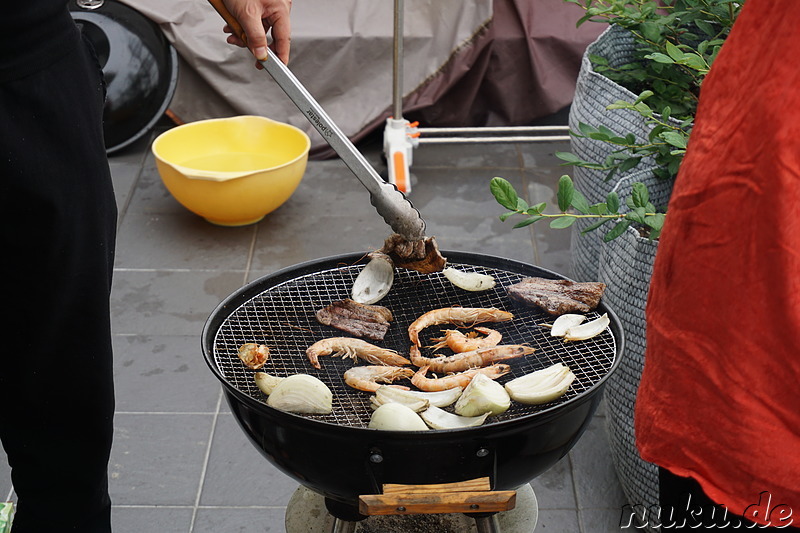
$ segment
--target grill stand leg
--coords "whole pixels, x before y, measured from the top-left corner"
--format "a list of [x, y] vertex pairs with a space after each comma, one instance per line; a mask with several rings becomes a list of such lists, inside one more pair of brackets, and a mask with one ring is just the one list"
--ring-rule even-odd
[[477, 530], [477, 533], [501, 533], [497, 513], [488, 513], [483, 515], [473, 514], [467, 515], [474, 518]]
[[354, 533], [356, 529], [358, 522], [355, 522], [344, 520], [334, 517], [331, 527], [328, 533]]

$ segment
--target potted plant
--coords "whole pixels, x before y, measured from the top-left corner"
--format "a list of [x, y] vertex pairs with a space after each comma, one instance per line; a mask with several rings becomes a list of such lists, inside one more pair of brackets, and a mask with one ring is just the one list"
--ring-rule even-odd
[[645, 305], [660, 231], [666, 219], [666, 208], [673, 183], [689, 141], [702, 83], [743, 5], [732, 0], [566, 0], [586, 10], [579, 24], [589, 21], [610, 23], [609, 27], [585, 52], [570, 113], [571, 152], [555, 154], [573, 168], [574, 179], [564, 175], [559, 181], [555, 209], [548, 209], [547, 203], [522, 199], [507, 180], [494, 177], [489, 188], [497, 201], [507, 210], [500, 219], [521, 218], [513, 227], [518, 228], [544, 221], [556, 229], [572, 228], [572, 277], [603, 281], [608, 285], [603, 299], [619, 314], [625, 332], [627, 349], [618, 371], [608, 382], [605, 395], [611, 452], [624, 490], [633, 509], [658, 505], [657, 468], [641, 460], [636, 449], [633, 427], [633, 408], [644, 361], [645, 343]]

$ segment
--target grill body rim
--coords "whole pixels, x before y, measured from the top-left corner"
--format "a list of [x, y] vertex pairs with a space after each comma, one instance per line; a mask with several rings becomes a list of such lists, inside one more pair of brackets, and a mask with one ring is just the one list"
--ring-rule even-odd
[[[215, 336], [224, 320], [246, 301], [273, 286], [295, 278], [339, 265], [358, 263], [364, 253], [351, 253], [317, 259], [285, 268], [252, 281], [231, 294], [212, 311], [202, 330], [202, 349], [207, 365], [221, 384], [234, 417], [250, 441], [269, 462], [304, 486], [329, 498], [351, 505], [356, 505], [360, 494], [378, 493], [383, 483], [417, 484], [448, 483], [489, 476], [494, 490], [514, 489], [536, 477], [565, 456], [586, 429], [600, 401], [607, 379], [618, 368], [624, 349], [624, 336], [618, 317], [601, 302], [597, 312], [607, 313], [611, 321], [610, 328], [616, 343], [616, 352], [610, 368], [596, 383], [576, 397], [539, 412], [474, 428], [430, 431], [400, 432], [337, 425], [274, 409], [242, 392], [229, 382], [216, 365], [213, 354]], [[496, 267], [532, 276], [554, 279], [570, 279], [555, 272], [523, 262], [495, 256], [465, 252], [442, 251], [449, 261]]]

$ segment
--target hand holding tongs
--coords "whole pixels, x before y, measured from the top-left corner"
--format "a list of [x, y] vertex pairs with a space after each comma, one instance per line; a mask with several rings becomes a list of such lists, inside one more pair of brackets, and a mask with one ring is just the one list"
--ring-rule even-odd
[[[417, 241], [424, 238], [425, 230], [425, 223], [419, 212], [396, 186], [385, 181], [380, 176], [285, 65], [268, 48], [268, 58], [259, 61], [264, 68], [361, 182], [369, 192], [372, 204], [390, 227], [409, 241]], [[208, 0], [235, 33], [246, 43], [246, 37], [243, 28], [227, 9], [222, 0]]]

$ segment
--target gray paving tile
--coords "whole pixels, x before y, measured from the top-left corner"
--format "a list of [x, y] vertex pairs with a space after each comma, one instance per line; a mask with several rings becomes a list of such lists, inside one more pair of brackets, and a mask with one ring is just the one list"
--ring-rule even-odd
[[232, 415], [223, 413], [218, 418], [212, 443], [200, 504], [206, 506], [286, 506], [299, 484], [272, 465], [255, 447], [247, 438]]
[[166, 505], [179, 506], [194, 505], [197, 497], [214, 416], [199, 414], [132, 414], [118, 413], [115, 418], [115, 434], [109, 468], [110, 490], [113, 503], [119, 505]]
[[[559, 141], [557, 142], [543, 142], [522, 144], [518, 145], [521, 155], [522, 165], [527, 168], [534, 168], [539, 169], [547, 167], [559, 166], [563, 162], [553, 154], [558, 151], [567, 152], [571, 149], [568, 141]], [[569, 173], [571, 166], [564, 166], [562, 173]]]
[[189, 533], [193, 513], [193, 509], [189, 507], [171, 507], [155, 506], [112, 506], [112, 526], [115, 532], [124, 533], [143, 533], [147, 532], [170, 533]]
[[139, 178], [136, 185], [136, 189], [128, 205], [128, 212], [171, 214], [186, 214], [190, 212], [177, 201], [169, 192], [163, 183], [157, 170], [155, 160], [152, 154], [148, 153], [144, 158]]
[[468, 143], [428, 144], [423, 143], [413, 151], [411, 170], [415, 173], [419, 168], [432, 167], [465, 168], [519, 168], [521, 163], [519, 151], [517, 145], [509, 143], [486, 143], [482, 144]]
[[124, 271], [116, 271], [111, 299], [112, 325], [114, 334], [173, 335], [200, 335], [205, 321], [216, 306], [244, 282], [243, 272], [189, 271]]
[[[579, 524], [577, 509], [540, 509], [536, 526], [535, 533], [569, 533], [581, 531]], [[591, 531], [586, 531], [582, 533], [595, 533]]]
[[580, 508], [610, 508], [621, 509], [626, 502], [624, 494], [620, 486], [610, 453], [605, 426], [605, 419], [601, 417], [594, 417], [586, 431], [570, 453], [577, 499], [577, 503]]
[[217, 226], [191, 214], [159, 214], [134, 212], [127, 215], [119, 230], [115, 266], [119, 269], [184, 269], [207, 270], [244, 270], [248, 265], [248, 260], [255, 230], [255, 226], [229, 227]]
[[572, 474], [569, 457], [565, 457], [548, 470], [530, 482], [534, 492], [540, 509], [564, 509], [575, 508], [576, 506]]
[[641, 531], [641, 529], [636, 527], [634, 523], [629, 522], [623, 514], [623, 510], [619, 508], [590, 509], [580, 509], [579, 513], [580, 515], [582, 530], [588, 533], [612, 533]]
[[200, 412], [214, 414], [220, 399], [221, 392], [219, 384], [210, 371], [202, 355], [199, 335], [183, 336], [161, 336], [128, 335], [114, 337], [115, 364], [114, 369], [116, 404], [117, 412]]
[[285, 514], [285, 508], [231, 508], [225, 507], [209, 508], [203, 507], [198, 509], [192, 533], [277, 533], [284, 532]]

